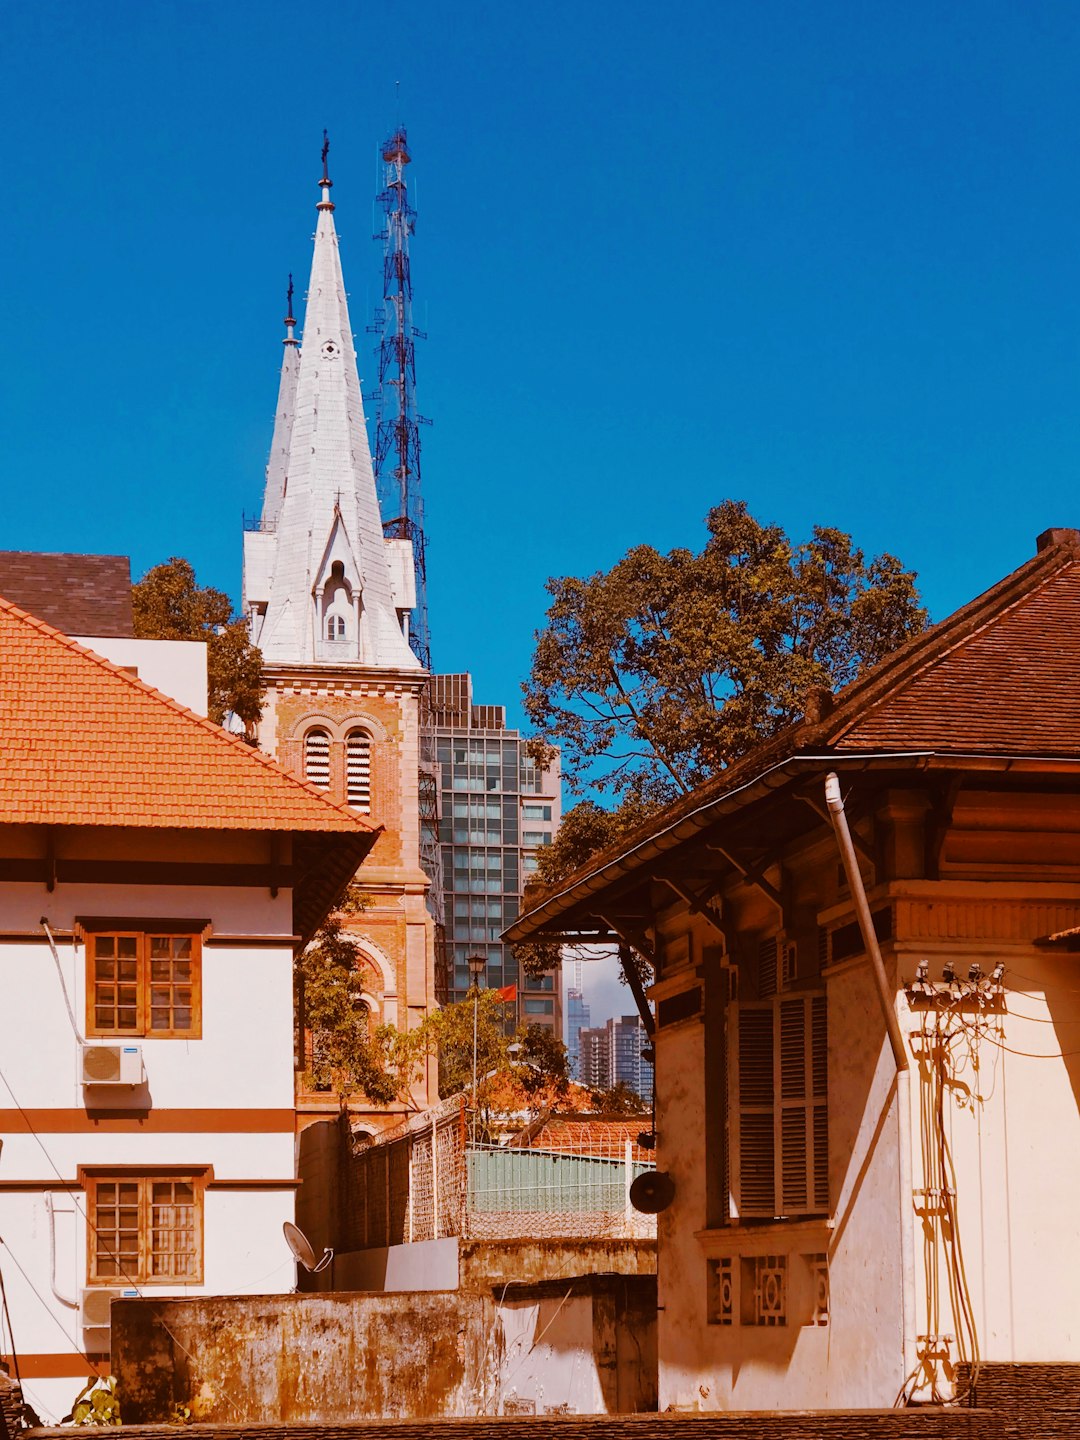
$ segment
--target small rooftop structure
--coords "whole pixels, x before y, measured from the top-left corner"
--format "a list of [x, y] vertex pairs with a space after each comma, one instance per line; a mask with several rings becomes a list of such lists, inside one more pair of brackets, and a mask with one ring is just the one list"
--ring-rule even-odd
[[130, 559], [124, 555], [109, 555], [0, 551], [0, 595], [67, 635], [131, 638], [135, 637], [131, 597]]

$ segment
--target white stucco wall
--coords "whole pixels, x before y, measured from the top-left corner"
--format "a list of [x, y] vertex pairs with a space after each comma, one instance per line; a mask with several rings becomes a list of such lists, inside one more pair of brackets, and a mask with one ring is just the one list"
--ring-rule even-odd
[[[954, 1171], [949, 1177], [980, 1359], [985, 1362], [1080, 1362], [1080, 1323], [1069, 1278], [1080, 1269], [1080, 1162], [1080, 986], [1075, 955], [1038, 948], [1029, 941], [959, 937], [884, 945], [898, 1015], [910, 1056], [906, 1112], [912, 1167], [909, 1193], [901, 1194], [898, 1089], [870, 967], [862, 957], [832, 967], [828, 974], [830, 1177], [832, 1214], [828, 1222], [769, 1222], [706, 1230], [702, 1024], [695, 1020], [660, 1031], [658, 1045], [658, 1164], [676, 1180], [675, 1201], [660, 1218], [658, 1246], [660, 1406], [699, 1410], [891, 1406], [914, 1361], [919, 1367], [918, 1399], [947, 1398], [955, 1391], [955, 1362], [972, 1354], [954, 1299], [945, 1224], [934, 1219], [924, 1155], [936, 1132], [920, 1005], [909, 1005], [906, 990], [922, 961], [944, 997], [939, 1010], [949, 1040], [942, 1114]], [[830, 1316], [827, 1326], [803, 1325], [793, 1313], [784, 1327], [707, 1323], [707, 1258], [770, 1255], [786, 1256], [792, 1302], [801, 1254], [817, 1252], [829, 1253]], [[947, 961], [961, 977], [976, 963], [986, 977], [1000, 960], [1006, 966], [1002, 1001], [961, 1000], [941, 979]], [[911, 1245], [906, 1283], [913, 1310], [905, 1357], [903, 1318], [905, 1288], [901, 1225], [908, 1224]]]
[[[274, 1292], [293, 1288], [295, 1268], [281, 1234], [282, 1221], [294, 1218], [294, 1185], [291, 894], [226, 887], [58, 886], [53, 893], [29, 884], [3, 886], [0, 994], [17, 998], [18, 1023], [6, 1023], [0, 1063], [0, 1139], [0, 1256], [19, 1353], [25, 1359], [27, 1397], [46, 1419], [57, 1419], [68, 1409], [87, 1367], [76, 1352], [87, 1347], [75, 1306], [86, 1283], [88, 1226], [84, 1192], [61, 1183], [76, 1181], [79, 1166], [212, 1167], [203, 1210], [204, 1274], [199, 1286], [142, 1286], [142, 1292], [206, 1294]], [[66, 1011], [60, 974], [38, 923], [44, 914], [57, 932], [69, 932], [77, 914], [211, 919], [214, 935], [242, 937], [202, 948], [202, 1036], [197, 1039], [140, 1039], [147, 1079], [142, 1088], [83, 1088], [79, 1078], [79, 1044]], [[80, 1033], [86, 1023], [86, 948], [61, 938], [57, 945], [63, 979]], [[70, 1375], [33, 1376], [35, 1355], [55, 1370], [70, 1352]]]
[[[890, 1406], [902, 1377], [901, 1283], [896, 1157], [897, 1118], [891, 1062], [871, 981], [864, 968], [836, 972], [829, 980], [830, 1193], [833, 1198], [833, 1219], [706, 1228], [706, 1190], [703, 1024], [695, 1020], [660, 1031], [657, 1045], [658, 1165], [675, 1180], [675, 1201], [658, 1219], [660, 1408], [704, 1410]], [[709, 1324], [707, 1316], [707, 1260], [730, 1256], [735, 1269], [738, 1304], [739, 1260], [760, 1255], [783, 1255], [787, 1261], [790, 1321], [779, 1327]], [[804, 1256], [828, 1253], [833, 1299], [828, 1327], [800, 1323], [799, 1312], [808, 1309], [809, 1273]]]
[[135, 669], [139, 679], [198, 714], [205, 716], [208, 708], [207, 645], [199, 641], [174, 641], [109, 637], [76, 637], [78, 643], [100, 655], [119, 667]]
[[[955, 1199], [965, 1271], [972, 1295], [980, 1357], [988, 1362], [1080, 1361], [1080, 1320], [1069, 1279], [1080, 1269], [1080, 1225], [1076, 1198], [1080, 1183], [1080, 992], [1075, 955], [990, 943], [964, 954], [961, 972], [976, 958], [988, 974], [999, 958], [1006, 964], [1004, 1014], [983, 1016], [981, 1039], [971, 1011], [953, 1026], [963, 1033], [949, 1046], [952, 1058], [944, 1105], [945, 1127], [956, 1170]], [[923, 1225], [918, 1223], [915, 1241], [916, 1305], [919, 1331], [955, 1334], [959, 1326], [946, 1292], [935, 1306], [926, 1284], [927, 1263], [935, 1253], [944, 1275], [945, 1247], [923, 1242]], [[913, 1188], [924, 1187], [919, 1105], [920, 1086], [927, 1082], [915, 1054], [912, 1079]], [[920, 950], [936, 978], [947, 955], [956, 963], [957, 947], [929, 946]], [[904, 1030], [916, 1031], [921, 1021], [900, 997]]]

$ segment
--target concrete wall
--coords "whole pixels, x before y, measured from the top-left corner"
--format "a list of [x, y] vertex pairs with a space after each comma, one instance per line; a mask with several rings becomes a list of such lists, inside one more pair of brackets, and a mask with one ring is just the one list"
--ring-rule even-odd
[[498, 1292], [508, 1283], [515, 1286], [555, 1281], [568, 1277], [621, 1275], [632, 1276], [653, 1276], [656, 1272], [656, 1241], [643, 1239], [605, 1240], [544, 1239], [492, 1242], [462, 1241], [460, 1247], [461, 1285], [463, 1289]]
[[461, 1417], [481, 1414], [558, 1412], [599, 1413], [655, 1407], [655, 1299], [648, 1280], [588, 1279], [517, 1294], [502, 1304], [490, 1296], [455, 1293], [285, 1295], [204, 1300], [119, 1300], [113, 1306], [113, 1370], [119, 1381], [125, 1424], [167, 1421], [176, 1403], [190, 1408], [195, 1419], [236, 1423], [346, 1423], [360, 1419]]
[[[464, 1241], [452, 1236], [438, 1240], [336, 1253], [328, 1271], [329, 1282], [325, 1285], [303, 1283], [302, 1289], [358, 1290], [390, 1293], [423, 1290], [456, 1290], [498, 1294], [508, 1289], [575, 1277], [598, 1276], [654, 1276], [656, 1268], [656, 1241], [634, 1240], [530, 1240], [491, 1242]], [[324, 1242], [320, 1231], [317, 1253]]]
[[330, 1266], [331, 1289], [336, 1290], [395, 1293], [422, 1291], [453, 1291], [459, 1289], [459, 1242], [455, 1236], [441, 1239], [336, 1254]]

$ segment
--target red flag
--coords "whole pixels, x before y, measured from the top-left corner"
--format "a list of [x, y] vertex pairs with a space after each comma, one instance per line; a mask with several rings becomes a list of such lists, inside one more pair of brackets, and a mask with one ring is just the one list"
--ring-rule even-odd
[[516, 1001], [517, 993], [517, 984], [511, 984], [498, 989], [497, 993], [501, 1001], [508, 1002]]

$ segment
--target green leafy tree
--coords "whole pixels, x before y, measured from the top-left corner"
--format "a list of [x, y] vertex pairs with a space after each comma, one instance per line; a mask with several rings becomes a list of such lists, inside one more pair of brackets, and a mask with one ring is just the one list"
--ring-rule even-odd
[[473, 1075], [473, 1016], [476, 1012], [476, 1064], [478, 1103], [483, 1107], [494, 1088], [509, 1080], [528, 1099], [565, 1094], [570, 1083], [566, 1048], [546, 1027], [523, 1025], [514, 1032], [507, 1031], [509, 1004], [494, 990], [470, 991], [469, 998], [430, 1013], [415, 1033], [424, 1051], [438, 1054], [440, 1096], [444, 1097], [471, 1090]]
[[419, 1031], [428, 1050], [438, 1055], [440, 1096], [445, 1097], [471, 1089], [473, 1073], [473, 1018], [475, 1009], [476, 1023], [476, 1073], [480, 1078], [493, 1071], [502, 1073], [508, 1066], [507, 1051], [512, 1038], [507, 1032], [508, 1003], [500, 998], [498, 990], [471, 990], [467, 999], [431, 1012], [420, 1025]]
[[423, 1038], [416, 1032], [404, 1034], [391, 1024], [374, 1025], [364, 998], [360, 948], [345, 926], [347, 915], [357, 913], [365, 903], [352, 886], [341, 909], [328, 918], [294, 966], [295, 1005], [299, 1053], [310, 1039], [310, 1062], [305, 1068], [310, 1084], [335, 1092], [343, 1101], [358, 1093], [375, 1103], [388, 1104], [405, 1096], [422, 1060], [425, 1048]]
[[172, 557], [168, 562], [151, 568], [132, 588], [135, 635], [140, 638], [207, 642], [208, 668], [209, 717], [217, 723], [222, 723], [228, 711], [238, 715], [250, 735], [261, 717], [263, 686], [261, 652], [251, 643], [246, 621], [235, 616], [229, 596], [211, 587], [199, 586], [191, 563], [180, 557]]
[[599, 1089], [591, 1093], [591, 1101], [597, 1112], [604, 1115], [630, 1117], [650, 1114], [650, 1108], [647, 1102], [623, 1080], [608, 1089]]
[[91, 1377], [73, 1402], [72, 1411], [61, 1423], [82, 1426], [118, 1426], [122, 1424], [116, 1378], [112, 1376], [104, 1377]]
[[803, 714], [812, 695], [847, 684], [928, 623], [915, 587], [915, 576], [888, 553], [868, 561], [846, 533], [816, 526], [810, 540], [795, 545], [780, 527], [755, 521], [743, 502], [725, 501], [707, 515], [708, 538], [699, 554], [684, 548], [665, 553], [638, 545], [610, 569], [583, 579], [564, 577], [547, 582], [553, 600], [537, 639], [531, 674], [524, 687], [525, 707], [541, 744], [559, 745], [568, 782], [580, 793], [588, 788], [643, 810], [685, 793]]
[[527, 1097], [534, 1100], [544, 1097], [551, 1097], [557, 1100], [567, 1094], [570, 1082], [568, 1053], [566, 1047], [549, 1027], [538, 1025], [524, 1025], [519, 1030], [515, 1039], [519, 1047], [513, 1070], [514, 1077]]

